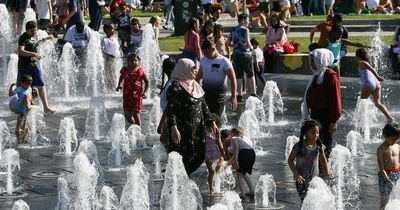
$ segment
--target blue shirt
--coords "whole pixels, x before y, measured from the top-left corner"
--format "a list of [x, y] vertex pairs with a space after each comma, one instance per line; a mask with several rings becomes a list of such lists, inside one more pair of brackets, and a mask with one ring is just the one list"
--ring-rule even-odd
[[244, 54], [242, 53], [246, 53], [250, 54], [249, 46], [247, 46], [247, 41], [249, 38], [249, 29], [243, 26], [238, 26], [231, 32], [229, 36], [229, 40], [231, 40], [233, 47], [233, 52], [234, 54], [239, 53]]

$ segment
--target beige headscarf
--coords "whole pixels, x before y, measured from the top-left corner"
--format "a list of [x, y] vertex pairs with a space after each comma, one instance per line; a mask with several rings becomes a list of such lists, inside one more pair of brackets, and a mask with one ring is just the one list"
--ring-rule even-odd
[[201, 86], [194, 80], [196, 76], [196, 74], [191, 70], [195, 67], [196, 67], [195, 63], [191, 60], [186, 58], [183, 58], [179, 60], [175, 66], [171, 75], [171, 79], [178, 82], [189, 94], [190, 95], [195, 98], [199, 98], [203, 96], [204, 92]]

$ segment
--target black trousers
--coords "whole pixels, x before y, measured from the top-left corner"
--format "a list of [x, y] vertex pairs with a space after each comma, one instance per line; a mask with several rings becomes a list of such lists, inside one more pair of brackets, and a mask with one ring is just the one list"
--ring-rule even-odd
[[205, 100], [209, 109], [210, 112], [213, 113], [217, 114], [220, 118], [222, 114], [224, 109], [224, 98], [226, 90], [224, 89], [215, 89], [217, 90], [204, 89], [205, 93]]

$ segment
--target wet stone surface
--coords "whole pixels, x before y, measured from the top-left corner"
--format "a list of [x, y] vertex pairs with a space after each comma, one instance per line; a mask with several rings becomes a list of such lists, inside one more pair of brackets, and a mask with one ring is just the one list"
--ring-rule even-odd
[[[73, 117], [78, 134], [78, 139], [82, 138], [84, 132], [86, 115], [89, 104], [89, 99], [81, 99], [64, 104], [62, 99], [50, 97], [51, 103], [58, 111], [55, 115], [46, 115], [47, 129], [42, 133], [50, 139], [51, 147], [34, 149], [17, 148], [20, 154], [21, 167], [15, 184], [18, 188], [18, 192], [25, 194], [23, 198], [33, 210], [53, 209], [57, 202], [57, 177], [60, 175], [66, 178], [69, 184], [72, 180], [73, 168], [73, 156], [66, 157], [56, 153], [59, 152], [58, 128], [61, 119], [68, 116]], [[253, 172], [251, 176], [254, 186], [259, 176], [268, 173], [273, 175], [277, 185], [276, 199], [279, 204], [283, 205], [283, 209], [300, 209], [300, 203], [288, 165], [284, 164], [286, 140], [287, 136], [294, 135], [298, 136], [301, 117], [300, 108], [304, 91], [309, 77], [296, 75], [266, 75], [266, 79], [276, 81], [283, 97], [284, 107], [284, 114], [275, 114], [276, 124], [262, 127], [263, 131], [272, 134], [259, 140], [267, 154], [263, 156], [257, 156]], [[378, 169], [375, 154], [376, 149], [379, 143], [364, 145], [366, 152], [366, 157], [358, 157], [354, 160], [360, 182], [359, 203], [359, 209], [377, 209], [379, 201], [377, 174]], [[347, 133], [354, 128], [354, 122], [352, 118], [360, 88], [359, 80], [354, 78], [341, 78], [344, 115], [334, 136], [334, 140], [338, 143], [345, 146]], [[114, 157], [108, 157], [111, 145], [104, 142], [96, 142], [99, 161], [102, 167], [98, 183], [99, 187], [103, 185], [110, 186], [115, 192], [117, 196], [121, 196], [122, 189], [126, 181], [126, 170], [110, 170], [110, 163]], [[131, 150], [131, 155], [124, 157], [122, 163], [124, 167], [132, 165], [137, 158], [141, 158], [146, 168], [153, 174], [154, 170], [151, 146], [158, 143], [157, 135], [145, 138], [148, 148], [143, 150]], [[395, 81], [385, 81], [383, 85], [383, 101], [396, 119], [400, 120], [400, 111], [398, 102], [400, 83]], [[197, 184], [202, 194], [204, 207], [208, 207], [219, 201], [220, 197], [208, 195], [207, 176], [206, 167], [204, 163], [191, 177]], [[122, 101], [120, 96], [116, 95], [106, 96], [107, 113], [109, 121], [105, 134], [107, 133], [114, 113], [122, 113]], [[15, 122], [14, 115], [8, 111], [8, 100], [3, 96], [1, 101], [0, 112], [1, 119], [6, 121], [11, 133], [11, 138], [15, 140]], [[0, 209], [11, 209], [12, 205], [19, 198], [0, 195]], [[145, 102], [143, 115], [143, 131], [148, 125], [148, 112], [151, 108], [151, 102]], [[151, 194], [160, 195], [163, 182], [157, 181], [152, 182]], [[240, 115], [227, 110], [229, 124], [236, 125]], [[379, 113], [378, 123], [372, 127], [377, 130], [381, 129], [386, 121], [383, 115]], [[242, 202], [245, 209], [254, 209], [254, 204], [248, 198]], [[0, 184], [1, 190], [5, 190], [5, 174], [0, 174], [1, 180]], [[165, 168], [166, 156], [162, 156], [162, 168]], [[159, 209], [155, 203], [151, 209]], [[244, 110], [244, 103], [240, 109]], [[352, 209], [349, 205], [346, 209]]]

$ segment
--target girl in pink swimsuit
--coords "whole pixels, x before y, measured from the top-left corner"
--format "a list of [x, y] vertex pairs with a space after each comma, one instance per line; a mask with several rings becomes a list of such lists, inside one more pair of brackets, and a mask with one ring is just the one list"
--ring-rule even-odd
[[361, 99], [367, 99], [372, 95], [374, 99], [376, 107], [381, 110], [386, 117], [388, 122], [390, 123], [394, 121], [394, 119], [389, 113], [386, 107], [381, 102], [381, 89], [380, 82], [384, 81], [384, 78], [379, 75], [375, 70], [369, 63], [369, 58], [365, 48], [361, 48], [356, 51], [356, 56], [359, 60], [358, 69], [360, 77], [362, 82]]

